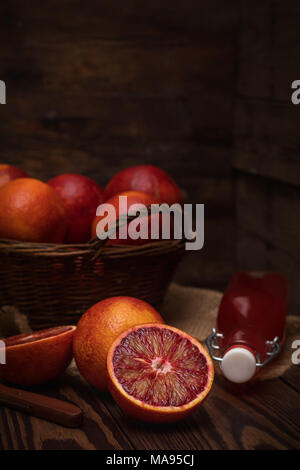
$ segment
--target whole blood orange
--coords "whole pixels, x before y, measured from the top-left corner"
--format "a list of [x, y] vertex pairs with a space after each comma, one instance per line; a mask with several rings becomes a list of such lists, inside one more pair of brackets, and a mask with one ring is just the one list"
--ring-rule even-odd
[[[119, 217], [126, 214], [120, 206], [120, 196], [126, 196], [127, 206], [127, 215], [131, 206], [136, 204], [148, 207], [152, 204], [158, 204], [159, 201], [152, 195], [139, 191], [125, 191], [112, 197], [105, 202], [105, 204], [111, 204], [115, 210], [115, 214], [111, 213], [110, 215], [96, 216], [93, 221], [92, 226], [91, 237], [93, 238], [97, 236], [97, 226], [99, 222], [105, 218], [108, 224], [104, 227], [105, 231], [114, 227]], [[106, 245], [140, 245], [152, 241], [148, 239], [141, 239], [141, 238], [134, 240], [130, 238], [128, 231], [129, 223], [125, 226], [122, 226], [116, 235], [116, 238], [111, 238], [107, 240]], [[151, 236], [151, 221], [154, 216], [149, 215], [147, 218], [148, 233], [150, 239]], [[159, 218], [159, 214], [155, 215]]]
[[195, 410], [205, 398], [211, 389], [214, 373], [212, 361], [206, 349], [197, 341], [187, 334], [173, 327], [165, 325], [149, 324], [134, 327], [121, 334], [112, 345], [107, 355], [108, 387], [115, 400], [124, 411], [138, 419], [150, 422], [173, 422], [185, 417]]
[[67, 216], [67, 230], [65, 239], [66, 243], [84, 243], [88, 241], [90, 237], [91, 227], [92, 222], [96, 214], [96, 210], [99, 204], [103, 202], [105, 198], [105, 194], [95, 181], [83, 175], [77, 174], [62, 174], [48, 181], [48, 184], [52, 186], [59, 194], [63, 201]]
[[157, 311], [148, 303], [135, 298], [119, 296], [106, 299], [97, 303], [84, 313], [77, 326], [77, 329], [74, 335], [73, 348], [74, 356], [79, 370], [85, 379], [91, 384], [102, 390], [107, 389], [106, 372], [106, 361], [108, 351], [111, 345], [120, 333], [135, 325], [146, 323], [163, 323], [163, 320]]
[[19, 178], [23, 178], [28, 176], [24, 171], [19, 168], [12, 165], [6, 164], [0, 164], [0, 187], [1, 187], [8, 182], [15, 179]]
[[39, 331], [33, 333], [20, 335], [4, 339], [6, 359], [6, 364], [0, 364], [0, 378], [8, 382], [23, 386], [30, 386], [39, 385], [51, 380], [62, 374], [69, 364], [72, 358], [72, 342], [73, 334], [76, 328], [75, 326], [62, 326]]
[[182, 202], [182, 195], [180, 189], [172, 178], [163, 170], [157, 166], [149, 165], [137, 165], [123, 170], [116, 174], [107, 185], [106, 190], [107, 198], [124, 191], [132, 190], [145, 192], [154, 196], [161, 203], [166, 203], [170, 205]]
[[47, 184], [35, 179], [29, 178], [20, 178], [9, 182], [0, 188], [0, 238], [4, 238], [30, 242], [61, 243], [64, 237], [66, 228], [66, 216], [62, 201], [56, 191]]

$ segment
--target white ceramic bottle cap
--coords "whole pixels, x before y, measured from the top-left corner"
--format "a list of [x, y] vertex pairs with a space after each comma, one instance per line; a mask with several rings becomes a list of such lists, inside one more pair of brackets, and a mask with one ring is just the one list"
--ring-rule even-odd
[[248, 381], [252, 378], [255, 373], [256, 369], [256, 360], [254, 355], [247, 349], [243, 347], [236, 347], [228, 350], [224, 355], [221, 364], [221, 368], [223, 373], [226, 378], [232, 382], [239, 383], [243, 383]]

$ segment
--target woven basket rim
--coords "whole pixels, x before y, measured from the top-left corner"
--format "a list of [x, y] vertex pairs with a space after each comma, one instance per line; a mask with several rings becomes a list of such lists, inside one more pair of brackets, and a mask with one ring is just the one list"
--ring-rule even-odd
[[55, 257], [60, 257], [87, 256], [94, 259], [99, 256], [107, 258], [128, 257], [126, 256], [149, 255], [170, 252], [182, 249], [186, 240], [185, 239], [169, 240], [159, 240], [135, 246], [123, 245], [105, 246], [106, 240], [101, 240], [96, 237], [88, 242], [83, 244], [66, 244], [44, 243], [27, 242], [7, 239], [0, 239], [0, 253], [9, 254], [14, 254], [32, 256]]
[[[103, 240], [96, 237], [83, 244], [66, 244], [27, 242], [24, 241], [0, 238], [0, 253], [44, 257], [61, 257], [66, 258], [78, 256], [86, 256], [92, 260], [94, 260], [100, 256], [104, 258], [120, 258], [132, 256], [147, 255], [154, 255], [183, 250], [184, 245], [187, 240], [184, 235], [181, 239], [163, 240], [156, 240], [140, 245], [120, 245], [106, 246], [107, 238]], [[115, 233], [124, 223], [121, 216], [112, 229], [108, 233]], [[129, 221], [136, 218], [136, 216], [128, 216], [125, 226]]]

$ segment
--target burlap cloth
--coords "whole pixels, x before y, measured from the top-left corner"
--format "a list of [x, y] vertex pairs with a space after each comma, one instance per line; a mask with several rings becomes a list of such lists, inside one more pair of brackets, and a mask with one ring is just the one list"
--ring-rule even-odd
[[[212, 290], [181, 286], [173, 283], [171, 284], [167, 293], [162, 311], [162, 314], [166, 322], [183, 330], [203, 342], [215, 325], [218, 307], [222, 296], [220, 292]], [[300, 317], [288, 316], [286, 334], [284, 346], [282, 352], [273, 362], [260, 372], [256, 379], [262, 380], [271, 379], [281, 376], [292, 364], [291, 362], [292, 350], [291, 345], [295, 339], [300, 339]], [[21, 314], [16, 308], [9, 306], [5, 306], [0, 309], [0, 338], [9, 336], [20, 333], [30, 332], [30, 328], [28, 324], [26, 316]], [[221, 373], [218, 364], [215, 368], [217, 373]]]

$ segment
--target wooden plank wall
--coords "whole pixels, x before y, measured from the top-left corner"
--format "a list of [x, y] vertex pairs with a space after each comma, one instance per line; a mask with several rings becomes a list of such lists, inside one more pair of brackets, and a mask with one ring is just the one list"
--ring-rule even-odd
[[278, 269], [286, 274], [290, 280], [292, 288], [291, 303], [291, 313], [300, 313], [300, 126], [300, 106], [293, 105], [291, 101], [291, 82], [300, 78], [300, 64], [299, 60], [300, 46], [300, 3], [295, 0], [288, 2], [273, 1], [251, 2], [243, 0], [241, 32], [238, 67], [238, 95], [235, 122], [235, 142], [234, 165], [237, 170], [236, 187], [237, 222], [237, 263], [239, 268], [247, 268]]
[[93, 177], [103, 186], [118, 169], [138, 163], [154, 163], [169, 171], [183, 189], [186, 201], [206, 203], [206, 248], [195, 256], [187, 256], [178, 273], [178, 279], [185, 283], [216, 286], [226, 282], [233, 269], [233, 223], [234, 219], [231, 165], [233, 142], [233, 104], [234, 94], [237, 20], [237, 2], [233, 0], [204, 2], [197, 0], [176, 0], [165, 2], [154, 0], [150, 2], [96, 0], [85, 2], [77, 0], [32, 0], [28, 3], [21, 0], [12, 0], [0, 3], [0, 38], [1, 78], [7, 83], [7, 105], [1, 107], [0, 124], [1, 160], [22, 166], [35, 177], [47, 179], [58, 173], [76, 171]]

